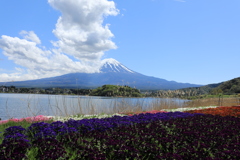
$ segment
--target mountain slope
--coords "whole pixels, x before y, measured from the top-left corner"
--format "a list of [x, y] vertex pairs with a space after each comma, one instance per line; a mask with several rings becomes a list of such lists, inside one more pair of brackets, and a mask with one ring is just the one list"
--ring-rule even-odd
[[[201, 85], [190, 84], [188, 83], [180, 83], [173, 81], [168, 81], [164, 79], [157, 78], [143, 75], [139, 73], [133, 71], [129, 69], [117, 61], [113, 59], [105, 59], [102, 63], [99, 73], [72, 73], [60, 76], [35, 80], [24, 81], [18, 82], [8, 82], [7, 85], [13, 85], [17, 87], [32, 87], [37, 88], [35, 87], [47, 88], [51, 87], [72, 88], [95, 88], [106, 84], [117, 85], [127, 85], [131, 87], [135, 87], [139, 89], [177, 89], [191, 87], [197, 87]], [[0, 85], [4, 85], [1, 82]]]
[[231, 80], [220, 83], [219, 84], [219, 85], [213, 88], [215, 89], [211, 92], [217, 91], [221, 91], [225, 94], [233, 94], [237, 93], [238, 95], [240, 92], [240, 77], [232, 79]]
[[193, 87], [181, 89], [179, 91], [191, 92], [195, 92], [197, 96], [198, 95], [209, 94], [218, 95], [220, 93], [231, 95], [232, 94], [240, 94], [240, 77], [239, 77], [237, 78], [236, 78], [226, 81], [214, 84], [209, 84], [204, 86], [198, 87]]

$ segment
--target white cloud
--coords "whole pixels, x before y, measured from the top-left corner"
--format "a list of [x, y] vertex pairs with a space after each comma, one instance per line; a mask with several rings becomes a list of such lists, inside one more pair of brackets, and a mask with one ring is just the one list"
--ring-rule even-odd
[[31, 42], [24, 39], [21, 39], [17, 37], [11, 37], [3, 35], [0, 40], [0, 46], [3, 50], [3, 54], [8, 57], [9, 60], [13, 60], [17, 64], [26, 68], [25, 70], [17, 68], [15, 73], [9, 74], [0, 74], [1, 81], [16, 80], [22, 80], [42, 78], [55, 76], [68, 73], [75, 72], [84, 72], [88, 73], [97, 72], [98, 68], [95, 66], [91, 66], [86, 63], [82, 63], [74, 61], [67, 56], [61, 53], [56, 50], [48, 51], [50, 50], [43, 50], [35, 45], [38, 43], [34, 42]]
[[23, 68], [15, 67], [15, 70], [19, 72], [24, 72], [25, 70]]
[[41, 44], [41, 42], [37, 35], [32, 31], [27, 32], [27, 31], [24, 30], [19, 33], [27, 40], [29, 40], [38, 44]]
[[[92, 73], [99, 71], [100, 60], [105, 51], [118, 48], [111, 39], [114, 36], [109, 28], [109, 24], [103, 25], [104, 18], [108, 16], [115, 16], [119, 14], [119, 11], [117, 10], [113, 1], [103, 0], [48, 0], [48, 3], [53, 7], [62, 13], [57, 22], [56, 27], [53, 32], [59, 40], [51, 43], [56, 47], [52, 50], [48, 50], [43, 46], [39, 46], [41, 41], [34, 31], [26, 31], [24, 30], [20, 32], [24, 39], [2, 35], [0, 41], [0, 48], [3, 50], [2, 53], [15, 63], [22, 67], [15, 68], [15, 72], [10, 74], [0, 73], [0, 81], [8, 81], [15, 80], [13, 81], [34, 79], [57, 76], [69, 73], [78, 72]], [[74, 61], [68, 57], [72, 56], [79, 61]]]
[[[8, 59], [12, 60], [17, 63], [17, 64], [26, 66], [27, 67], [33, 67], [27, 65], [35, 64], [46, 63], [48, 60], [46, 56], [47, 55], [51, 52], [47, 51], [44, 51], [37, 47], [36, 44], [38, 43], [34, 42], [31, 42], [24, 39], [20, 39], [17, 37], [11, 37], [4, 35], [3, 35], [0, 40], [0, 48], [4, 49], [3, 50], [3, 54], [8, 57]], [[28, 61], [32, 63], [26, 64], [21, 61]]]
[[114, 36], [109, 29], [109, 24], [103, 26], [103, 21], [104, 17], [112, 15], [112, 16], [116, 16], [119, 12], [116, 8], [113, 1], [101, 0], [48, 0], [49, 4], [53, 7], [61, 12], [62, 16], [57, 21], [56, 28], [53, 32], [60, 41], [54, 42], [54, 45], [60, 48], [62, 52], [71, 55], [80, 60], [99, 60], [102, 56], [104, 51], [117, 48], [115, 44], [110, 40]]

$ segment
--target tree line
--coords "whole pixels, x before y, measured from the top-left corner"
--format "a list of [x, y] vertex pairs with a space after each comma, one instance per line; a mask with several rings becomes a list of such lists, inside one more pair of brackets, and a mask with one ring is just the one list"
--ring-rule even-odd
[[23, 93], [40, 94], [64, 94], [81, 95], [89, 95], [91, 91], [91, 89], [73, 89], [57, 88], [44, 88], [46, 89], [40, 88], [17, 88], [14, 86], [0, 86], [0, 93]]
[[104, 96], [115, 97], [119, 96], [124, 97], [141, 97], [143, 96], [138, 89], [129, 87], [130, 86], [106, 85], [101, 86], [103, 87], [99, 87], [95, 89], [75, 89], [55, 88], [45, 88], [47, 89], [39, 88], [17, 88], [14, 86], [0, 86], [0, 93], [22, 93], [41, 94], [54, 94], [73, 95], [81, 95], [100, 96]]
[[135, 88], [131, 88], [131, 87], [124, 85], [126, 86], [110, 85], [104, 85], [101, 87], [96, 88], [98, 89], [91, 90], [93, 91], [89, 94], [92, 96], [103, 96], [116, 97], [118, 96], [123, 97], [141, 97], [144, 95], [139, 92], [141, 91]]

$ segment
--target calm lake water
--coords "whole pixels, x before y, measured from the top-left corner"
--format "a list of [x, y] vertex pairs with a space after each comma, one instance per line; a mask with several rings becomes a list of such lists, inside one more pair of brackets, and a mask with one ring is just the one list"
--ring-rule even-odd
[[125, 98], [107, 97], [85, 96], [61, 95], [55, 95], [33, 94], [10, 94], [0, 93], [0, 119], [4, 120], [12, 118], [22, 118], [26, 117], [39, 115], [54, 116], [61, 116], [74, 115], [79, 113], [84, 114], [114, 113], [118, 113], [123, 111], [127, 108], [135, 109], [140, 107], [144, 110], [153, 109], [153, 107], [161, 103], [167, 104], [176, 103], [180, 105], [184, 104], [187, 100], [167, 98], [168, 99], [162, 98]]

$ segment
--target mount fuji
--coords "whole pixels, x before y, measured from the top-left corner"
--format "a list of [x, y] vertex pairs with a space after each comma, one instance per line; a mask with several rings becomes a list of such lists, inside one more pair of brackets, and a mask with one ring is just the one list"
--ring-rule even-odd
[[[172, 90], [176, 89], [192, 87], [198, 87], [202, 85], [191, 84], [189, 83], [180, 83], [173, 81], [168, 81], [164, 79], [148, 76], [138, 73], [128, 68], [116, 60], [111, 58], [110, 59], [106, 59], [101, 62], [100, 72], [96, 73], [71, 73], [55, 77], [24, 81], [12, 82], [7, 82], [8, 86], [12, 85], [17, 87], [36, 88], [57, 88], [55, 87], [64, 88], [96, 88], [106, 84], [117, 85], [126, 85], [140, 89], [153, 90], [168, 89]], [[5, 83], [0, 83], [1, 86]]]
[[105, 73], [109, 72], [122, 73], [135, 73], [135, 72], [129, 69], [116, 60], [111, 58], [103, 60], [101, 65], [100, 72]]

